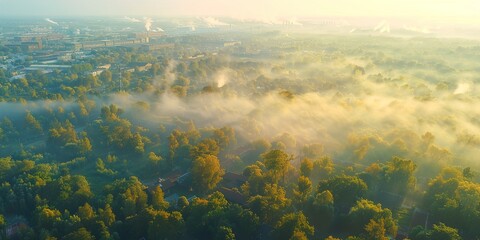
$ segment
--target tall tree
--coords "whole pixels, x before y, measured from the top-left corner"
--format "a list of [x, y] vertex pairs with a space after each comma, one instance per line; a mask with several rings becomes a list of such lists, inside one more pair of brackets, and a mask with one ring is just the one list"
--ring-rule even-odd
[[347, 211], [358, 200], [365, 196], [368, 188], [364, 181], [357, 177], [353, 176], [338, 176], [333, 178], [319, 183], [318, 191], [319, 193], [328, 190], [333, 194], [335, 200], [334, 204], [337, 209], [343, 212]]
[[[375, 204], [371, 201], [364, 199], [357, 201], [356, 205], [352, 207], [348, 215], [350, 220], [353, 233], [358, 234], [369, 234], [375, 236], [384, 237], [383, 231], [390, 236], [395, 237], [397, 232], [397, 227], [395, 221], [392, 216], [392, 212], [387, 208], [382, 208], [380, 204]], [[385, 230], [378, 229], [383, 226]], [[375, 222], [371, 222], [372, 219]]]
[[281, 150], [272, 150], [268, 152], [261, 155], [266, 167], [269, 171], [271, 176], [274, 183], [278, 183], [280, 179], [284, 177], [290, 165], [290, 161], [294, 158]]
[[215, 188], [217, 184], [222, 178], [224, 174], [224, 170], [221, 168], [220, 163], [217, 157], [213, 155], [202, 155], [195, 158], [192, 165], [191, 172], [193, 183], [194, 189], [200, 192], [207, 192]]
[[307, 219], [302, 212], [297, 213], [292, 213], [284, 215], [276, 224], [272, 233], [272, 239], [284, 239], [286, 240], [294, 238], [298, 239], [299, 236], [305, 236], [305, 239], [312, 239], [314, 232], [314, 227], [310, 225]]
[[300, 205], [302, 205], [307, 199], [312, 191], [312, 184], [310, 180], [306, 177], [302, 176], [300, 176], [298, 180], [297, 186], [295, 188], [293, 192], [295, 197], [295, 202]]

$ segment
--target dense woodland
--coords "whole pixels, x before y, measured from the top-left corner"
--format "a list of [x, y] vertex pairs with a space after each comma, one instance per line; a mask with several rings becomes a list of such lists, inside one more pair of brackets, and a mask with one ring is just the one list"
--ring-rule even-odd
[[[211, 50], [201, 44], [211, 36], [193, 36], [176, 44], [175, 48], [149, 52], [136, 48], [122, 47], [95, 50], [95, 56], [73, 66], [70, 70], [50, 73], [32, 72], [21, 79], [9, 80], [11, 76], [0, 68], [0, 239], [42, 239], [379, 239], [444, 240], [451, 239], [480, 239], [480, 182], [478, 155], [480, 151], [480, 120], [478, 77], [480, 54], [480, 42], [459, 39], [399, 38], [379, 36], [331, 36], [274, 31], [233, 35], [243, 44]], [[116, 67], [137, 63], [153, 63], [149, 70], [125, 71]], [[86, 73], [105, 63], [113, 65], [97, 77]]]

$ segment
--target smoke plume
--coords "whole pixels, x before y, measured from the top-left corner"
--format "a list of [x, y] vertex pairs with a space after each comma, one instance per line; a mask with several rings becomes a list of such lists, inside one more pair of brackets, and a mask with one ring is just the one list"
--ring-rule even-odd
[[124, 19], [129, 21], [132, 22], [141, 22], [139, 19], [133, 18], [126, 16], [125, 15]]
[[145, 25], [144, 26], [147, 31], [150, 31], [151, 29], [151, 28], [153, 21], [152, 19], [148, 17], [144, 17], [144, 21]]
[[45, 18], [46, 21], [53, 24], [58, 25], [60, 25], [58, 23], [54, 21], [49, 18]]

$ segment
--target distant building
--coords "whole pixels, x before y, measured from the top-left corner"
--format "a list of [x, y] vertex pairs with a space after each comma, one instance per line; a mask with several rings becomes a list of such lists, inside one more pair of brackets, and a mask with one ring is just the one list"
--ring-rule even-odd
[[106, 64], [104, 65], [98, 66], [97, 68], [101, 69], [105, 69], [106, 70], [110, 69], [111, 65], [112, 64]]
[[152, 64], [150, 63], [133, 63], [129, 65], [129, 67], [133, 67], [136, 71], [141, 72], [148, 71], [152, 66]]
[[182, 185], [190, 176], [190, 172], [182, 173], [181, 172], [177, 170], [172, 172], [164, 178], [159, 178], [158, 181], [158, 186], [160, 186], [165, 193], [167, 193], [173, 188], [179, 185]]
[[234, 46], [239, 45], [241, 45], [241, 41], [227, 41], [229, 42], [224, 42], [223, 46], [226, 47]]
[[223, 188], [221, 188], [217, 190], [222, 193], [227, 201], [241, 205], [246, 205], [247, 203], [247, 198], [242, 194], [237, 191], [234, 191], [234, 190], [222, 187]]
[[104, 71], [106, 70], [104, 69], [102, 69], [98, 68], [94, 70], [89, 72], [88, 74], [94, 76], [98, 76]]
[[69, 70], [71, 67], [71, 65], [31, 65], [24, 70], [28, 71], [45, 70], [47, 71], [62, 70]]
[[162, 44], [148, 44], [142, 45], [141, 49], [145, 51], [154, 51], [164, 49], [170, 48], [174, 48], [175, 46], [175, 44], [171, 43], [166, 43]]
[[109, 47], [127, 46], [132, 45], [149, 43], [149, 33], [134, 33], [127, 36], [122, 38], [123, 37], [112, 39], [108, 39], [93, 41], [88, 41], [72, 43], [66, 43], [65, 46], [66, 48], [71, 50], [78, 51], [82, 49], [91, 49]]
[[14, 38], [12, 42], [5, 45], [6, 46], [12, 48], [19, 48], [23, 51], [32, 51], [39, 50], [43, 48], [42, 38], [39, 36], [18, 36]]
[[193, 60], [205, 57], [205, 54], [201, 53], [199, 53], [192, 56], [190, 56], [186, 59], [190, 60]]

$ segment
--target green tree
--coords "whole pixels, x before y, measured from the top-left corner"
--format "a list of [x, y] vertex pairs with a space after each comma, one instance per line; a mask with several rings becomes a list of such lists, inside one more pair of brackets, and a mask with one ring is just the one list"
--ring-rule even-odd
[[141, 154], [144, 153], [145, 149], [144, 139], [138, 132], [134, 134], [132, 140], [132, 147], [135, 151], [136, 152]]
[[310, 177], [310, 175], [312, 171], [314, 166], [313, 162], [309, 159], [308, 158], [304, 158], [301, 163], [300, 169], [301, 175], [306, 177]]
[[265, 186], [268, 182], [266, 180], [265, 167], [263, 163], [261, 162], [255, 162], [257, 163], [247, 166], [244, 170], [243, 175], [248, 178], [247, 182], [243, 185], [242, 186], [242, 190], [245, 194], [251, 196], [255, 195], [264, 194], [265, 190]]
[[222, 226], [221, 226], [215, 237], [215, 239], [220, 240], [236, 240], [235, 235], [233, 231], [230, 227]]
[[311, 223], [318, 228], [318, 230], [328, 230], [333, 221], [334, 215], [334, 197], [330, 191], [326, 190], [326, 191], [321, 192], [310, 198], [306, 208], [305, 213], [308, 217]]
[[220, 150], [220, 149], [216, 141], [210, 138], [206, 138], [201, 141], [197, 144], [191, 149], [191, 154], [192, 158], [195, 158], [204, 155], [210, 155], [217, 156]]
[[193, 187], [198, 191], [202, 192], [206, 192], [214, 189], [217, 184], [222, 178], [224, 171], [221, 167], [219, 161], [217, 157], [213, 155], [203, 155], [198, 157], [194, 159], [192, 166], [191, 172], [193, 183]]
[[78, 175], [67, 175], [61, 177], [58, 179], [49, 183], [45, 186], [43, 194], [45, 198], [53, 202], [57, 206], [61, 209], [67, 208], [68, 210], [73, 212], [80, 206], [85, 204], [89, 200], [93, 197], [93, 193], [91, 191], [90, 186], [87, 180], [84, 176]]
[[218, 129], [214, 130], [213, 135], [214, 138], [217, 142], [219, 146], [223, 149], [227, 148], [232, 145], [235, 145], [236, 143], [235, 131], [234, 130], [232, 127], [225, 127]]
[[114, 213], [113, 212], [113, 211], [109, 204], [106, 204], [104, 208], [105, 209], [99, 209], [98, 213], [98, 217], [100, 221], [104, 222], [104, 224], [108, 227], [112, 225], [115, 221], [116, 218]]
[[[215, 192], [206, 199], [196, 198], [183, 211], [186, 221], [187, 232], [189, 235], [198, 239], [213, 239], [225, 236], [234, 236], [238, 239], [250, 239], [255, 238], [259, 225], [259, 220], [257, 216], [249, 210], [243, 208], [235, 204], [229, 204], [222, 194], [218, 192]], [[222, 228], [225, 227], [231, 228], [228, 230]], [[225, 234], [229, 232], [234, 234]]]
[[43, 130], [39, 121], [28, 111], [25, 118], [27, 125], [28, 128], [32, 129], [38, 133], [42, 133], [43, 131]]
[[175, 212], [169, 213], [164, 211], [160, 211], [149, 224], [148, 229], [148, 235], [149, 239], [180, 239], [184, 235], [185, 229], [185, 223], [180, 212]]
[[370, 219], [370, 222], [365, 226], [366, 236], [367, 239], [376, 240], [388, 240], [389, 238], [385, 235], [386, 233], [385, 224], [383, 219], [380, 219], [378, 222], [373, 219]]
[[92, 207], [87, 203], [83, 204], [85, 205], [79, 207], [77, 213], [81, 220], [84, 221], [93, 219], [96, 215]]
[[355, 176], [338, 176], [333, 178], [319, 183], [318, 191], [319, 193], [327, 190], [331, 192], [335, 200], [335, 207], [342, 211], [348, 209], [359, 199], [365, 196], [368, 188], [364, 181], [359, 178]]
[[265, 164], [267, 170], [269, 170], [269, 171], [274, 183], [278, 183], [279, 180], [284, 177], [290, 165], [290, 161], [292, 160], [292, 156], [289, 155], [281, 150], [272, 150], [268, 152], [263, 154], [262, 153], [262, 158]]
[[160, 186], [157, 186], [152, 190], [151, 195], [151, 203], [154, 209], [159, 210], [163, 210], [167, 209], [169, 204], [164, 199], [164, 194]]
[[37, 208], [36, 218], [38, 226], [42, 228], [48, 229], [52, 229], [61, 222], [61, 215], [60, 211], [54, 208], [50, 208], [45, 206]]
[[6, 234], [6, 227], [7, 225], [4, 217], [1, 213], [0, 216], [0, 238], [3, 239], [7, 239]]
[[83, 228], [79, 228], [79, 229], [65, 236], [63, 239], [76, 240], [94, 240], [95, 238], [87, 229]]
[[81, 154], [85, 154], [92, 151], [92, 146], [90, 140], [87, 136], [85, 132], [82, 133], [82, 138], [79, 139], [78, 146], [79, 151]]
[[462, 230], [466, 237], [471, 238], [475, 238], [480, 236], [480, 230], [475, 223], [480, 221], [480, 184], [471, 182], [465, 178], [460, 170], [451, 168], [442, 170], [441, 174], [431, 181], [427, 190], [424, 196], [423, 203], [425, 208], [439, 221]]
[[284, 239], [286, 240], [291, 239], [303, 239], [303, 236], [305, 236], [305, 239], [312, 239], [314, 232], [314, 227], [310, 225], [307, 219], [302, 212], [297, 213], [292, 213], [284, 215], [276, 224], [272, 233], [272, 239]]
[[312, 184], [308, 177], [300, 176], [298, 180], [298, 181], [297, 185], [293, 191], [295, 197], [295, 201], [299, 204], [303, 204], [307, 199], [312, 191]]
[[157, 155], [153, 152], [151, 152], [148, 154], [148, 158], [151, 163], [155, 166], [157, 166], [162, 159], [163, 158], [159, 155]]
[[290, 205], [291, 201], [286, 197], [284, 189], [280, 186], [276, 184], [267, 184], [265, 187], [264, 194], [260, 195], [252, 196], [248, 201], [249, 206], [254, 212], [258, 214], [261, 220], [268, 223], [272, 223], [279, 219], [282, 215], [285, 209]]
[[381, 184], [383, 191], [392, 193], [397, 194], [402, 196], [406, 194], [409, 189], [414, 189], [415, 185], [415, 178], [413, 174], [417, 166], [410, 160], [404, 159], [397, 157], [393, 157], [392, 160], [387, 163], [384, 169], [383, 178]]
[[462, 239], [458, 233], [458, 230], [447, 226], [443, 223], [438, 223], [440, 224], [434, 224], [433, 228], [429, 234], [431, 240], [460, 240]]
[[[395, 237], [397, 232], [397, 227], [395, 221], [392, 216], [392, 212], [387, 208], [382, 208], [380, 204], [375, 204], [371, 201], [363, 199], [358, 201], [357, 201], [356, 205], [352, 207], [348, 215], [351, 223], [351, 227], [354, 233], [360, 233], [369, 235], [370, 237], [374, 236], [378, 237], [380, 235], [384, 236], [383, 232], [390, 235], [390, 236]], [[380, 225], [384, 227], [384, 230], [379, 229]], [[371, 222], [372, 219], [375, 222]]]
[[173, 163], [176, 151], [180, 145], [179, 140], [178, 142], [177, 134], [175, 134], [175, 130], [169, 135], [168, 139], [169, 147], [169, 157], [170, 167], [173, 167]]
[[148, 199], [145, 189], [148, 188], [142, 184], [137, 177], [132, 176], [128, 179], [121, 179], [117, 180], [110, 185], [106, 185], [106, 191], [108, 194], [112, 194], [113, 198], [112, 208], [116, 214], [117, 212], [121, 219], [123, 219], [134, 215], [142, 210], [146, 208]]
[[330, 178], [330, 177], [334, 170], [334, 166], [333, 162], [331, 158], [327, 156], [323, 156], [323, 157], [317, 159], [313, 162], [312, 179], [317, 180]]
[[102, 82], [105, 83], [110, 83], [112, 80], [112, 72], [108, 70], [104, 70], [100, 75], [99, 77]]

